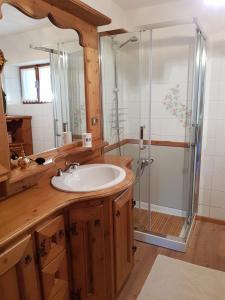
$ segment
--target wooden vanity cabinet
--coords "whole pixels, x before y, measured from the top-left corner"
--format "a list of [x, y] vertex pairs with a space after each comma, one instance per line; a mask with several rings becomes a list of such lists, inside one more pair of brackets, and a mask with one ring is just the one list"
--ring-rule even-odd
[[39, 288], [37, 278], [36, 269], [31, 236], [29, 235], [15, 244], [0, 255], [0, 298], [4, 300], [40, 300]]
[[114, 251], [115, 273], [115, 280], [116, 294], [120, 291], [127, 279], [132, 269], [133, 265], [133, 216], [132, 212], [133, 208], [133, 193], [132, 189], [128, 189], [113, 202], [113, 221], [114, 231], [113, 235], [114, 245]]
[[72, 268], [74, 299], [106, 300], [106, 289], [105, 258], [104, 223], [104, 201], [94, 201], [87, 204], [81, 204], [76, 207], [71, 209], [69, 213], [70, 227], [70, 240], [71, 246]]
[[[66, 219], [66, 226], [64, 222], [64, 215], [59, 215], [32, 230], [34, 236], [29, 235], [0, 254], [0, 299], [6, 300], [115, 300], [129, 275], [133, 265], [133, 256], [132, 249], [133, 245], [132, 200], [133, 196], [132, 189], [127, 189], [123, 193], [99, 199], [77, 203], [67, 208], [64, 212]], [[33, 243], [34, 239], [36, 243], [35, 260], [33, 250]]]
[[[85, 203], [79, 205], [69, 210], [70, 234], [70, 244], [72, 260], [73, 287], [75, 299], [89, 300], [106, 300], [115, 299], [122, 287], [125, 283], [130, 273], [133, 266], [133, 216], [132, 212], [133, 194], [133, 189], [128, 189], [119, 196], [119, 197]], [[111, 272], [111, 280], [107, 273]], [[109, 290], [111, 287], [111, 295]]]

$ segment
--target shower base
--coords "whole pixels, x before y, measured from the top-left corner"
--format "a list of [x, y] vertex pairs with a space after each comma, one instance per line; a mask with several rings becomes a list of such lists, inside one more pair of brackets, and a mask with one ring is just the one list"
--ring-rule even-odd
[[[181, 237], [183, 229], [185, 225], [186, 219], [185, 217], [176, 216], [157, 212], [151, 211], [153, 212], [149, 212], [149, 211], [144, 209], [134, 208], [134, 222], [135, 230], [146, 232], [150, 232], [153, 234], [164, 235], [169, 235], [177, 237]], [[149, 224], [149, 216], [151, 221]]]

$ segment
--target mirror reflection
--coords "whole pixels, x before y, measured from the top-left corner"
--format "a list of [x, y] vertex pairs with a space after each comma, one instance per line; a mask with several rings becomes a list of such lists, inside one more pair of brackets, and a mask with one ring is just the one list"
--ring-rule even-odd
[[52, 24], [48, 19], [35, 20], [24, 15], [10, 5], [5, 4], [2, 8], [3, 18], [0, 22], [0, 49], [2, 50], [7, 61], [1, 75], [2, 89], [2, 93], [7, 122], [8, 139], [11, 153], [16, 152], [19, 156], [22, 150], [28, 155], [41, 152], [70, 143], [74, 140], [79, 139], [82, 133], [86, 131], [85, 89], [84, 76], [84, 66], [83, 49], [79, 44], [78, 34], [73, 30], [67, 30], [58, 28]]

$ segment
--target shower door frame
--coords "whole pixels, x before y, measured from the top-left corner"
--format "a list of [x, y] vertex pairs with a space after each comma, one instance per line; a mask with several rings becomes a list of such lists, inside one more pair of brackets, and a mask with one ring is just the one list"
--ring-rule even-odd
[[[206, 60], [203, 64], [201, 60], [201, 66], [198, 60], [198, 51], [205, 50], [205, 38], [196, 21], [186, 22], [178, 21], [180, 22], [173, 22], [158, 24], [155, 26], [148, 25], [141, 28], [140, 26], [140, 31], [144, 31], [149, 30], [152, 38], [152, 30], [167, 27], [180, 25], [193, 24], [196, 26], [196, 47], [194, 57], [194, 71], [192, 91], [192, 103], [197, 103], [196, 110], [197, 108], [196, 114], [198, 125], [198, 131], [195, 132], [197, 142], [195, 145], [192, 173], [193, 176], [189, 179], [191, 183], [189, 191], [191, 200], [190, 203], [190, 224], [187, 224], [189, 230], [186, 230], [186, 235], [184, 238], [167, 235], [157, 235], [150, 232], [143, 232], [139, 230], [134, 230], [134, 238], [139, 241], [163, 247], [182, 252], [185, 252], [192, 231], [195, 223], [196, 209], [198, 202], [199, 183], [200, 173], [201, 152], [202, 142], [203, 117], [204, 109], [204, 93], [206, 65]], [[148, 145], [148, 151], [149, 159], [150, 161], [151, 146]], [[152, 57], [152, 47], [150, 47], [150, 64], [152, 65], [151, 61]], [[100, 51], [99, 63], [101, 69], [102, 55]], [[149, 209], [151, 213], [151, 207], [150, 196], [149, 199], [148, 205]], [[143, 159], [142, 154], [140, 149], [139, 159]], [[150, 85], [150, 104], [151, 102], [151, 83]], [[151, 177], [150, 165], [148, 170], [149, 174]], [[101, 91], [101, 98], [103, 97], [102, 90]], [[103, 126], [102, 128], [102, 134], [104, 131]], [[202, 40], [200, 44], [200, 39]]]
[[[206, 49], [205, 44], [206, 40], [197, 23], [192, 21], [193, 22], [180, 22], [176, 23], [162, 24], [157, 27], [144, 28], [151, 31], [151, 37], [152, 35], [152, 30], [155, 29], [173, 26], [189, 24], [196, 24], [196, 46], [194, 58], [194, 66], [192, 100], [192, 109], [195, 115], [194, 122], [195, 129], [194, 134], [194, 144], [189, 146], [195, 148], [191, 150], [191, 162], [192, 162], [190, 178], [190, 197], [189, 195], [190, 203], [190, 220], [188, 220], [187, 225], [186, 235], [184, 238], [167, 235], [157, 235], [150, 232], [144, 232], [137, 230], [134, 231], [134, 238], [139, 241], [182, 252], [185, 252], [194, 226], [197, 210], [199, 191], [200, 170], [201, 160], [202, 139], [204, 107], [204, 92], [205, 84], [206, 64], [206, 60], [201, 59], [201, 55]], [[148, 205], [149, 209], [149, 213], [151, 213], [151, 207], [150, 196]], [[150, 49], [150, 55], [152, 55], [152, 51]], [[150, 97], [150, 103], [151, 101], [151, 95]], [[150, 175], [151, 177], [151, 170]]]

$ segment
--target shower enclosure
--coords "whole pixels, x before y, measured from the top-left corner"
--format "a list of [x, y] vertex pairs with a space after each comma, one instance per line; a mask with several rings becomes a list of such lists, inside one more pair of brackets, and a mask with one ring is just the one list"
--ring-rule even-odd
[[[86, 122], [85, 99], [84, 72], [83, 50], [81, 46], [72, 41], [68, 41], [66, 42], [60, 42], [43, 46], [38, 46], [30, 45], [30, 48], [37, 51], [41, 51], [49, 53], [49, 58], [46, 63], [49, 61], [51, 82], [51, 95], [48, 97], [52, 100], [53, 106], [54, 124], [51, 125], [54, 127], [54, 144], [50, 147], [59, 147], [63, 145], [63, 131], [72, 131], [73, 139], [77, 139], [81, 138], [81, 133], [86, 131]], [[63, 130], [66, 126], [67, 130]]]
[[134, 213], [135, 239], [181, 251], [185, 251], [187, 242], [194, 222], [194, 218], [197, 211], [201, 153], [203, 113], [204, 87], [206, 56], [205, 39], [197, 24], [169, 23], [156, 26], [146, 26], [137, 32], [127, 33], [111, 36], [105, 36], [100, 39], [101, 53], [102, 87], [102, 97], [104, 121], [104, 139], [109, 142], [110, 147], [106, 147], [105, 154], [131, 155], [133, 159], [133, 170], [136, 175], [136, 180], [134, 188], [134, 198], [135, 202]]

